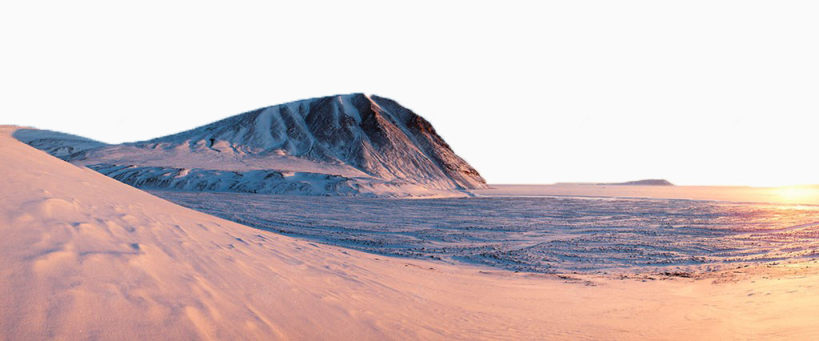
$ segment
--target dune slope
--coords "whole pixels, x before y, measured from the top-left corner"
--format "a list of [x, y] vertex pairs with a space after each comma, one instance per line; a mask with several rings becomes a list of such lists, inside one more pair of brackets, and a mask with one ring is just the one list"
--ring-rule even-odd
[[713, 285], [710, 280], [639, 281], [599, 280], [592, 282], [449, 266], [437, 263], [382, 257], [303, 241], [258, 230], [186, 209], [86, 169], [62, 161], [9, 137], [16, 128], [0, 126], [0, 339], [430, 339], [655, 338], [779, 336], [793, 338], [816, 337], [814, 321], [819, 306], [809, 287], [819, 285], [816, 275], [803, 275]]

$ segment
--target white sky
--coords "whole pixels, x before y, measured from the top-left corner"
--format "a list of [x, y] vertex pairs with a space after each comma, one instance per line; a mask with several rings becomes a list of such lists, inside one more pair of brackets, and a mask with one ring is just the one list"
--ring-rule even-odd
[[460, 2], [297, 2], [275, 5], [264, 2], [199, 2], [142, 1], [123, 6], [110, 1], [88, 2], [68, 1], [50, 2], [21, 1], [0, 3], [0, 124], [27, 125], [72, 133], [108, 142], [140, 140], [182, 131], [251, 109], [299, 99], [340, 93], [363, 92], [393, 98], [430, 120], [442, 136], [491, 183], [548, 183], [562, 181], [617, 181], [663, 177], [679, 184], [773, 185], [819, 183], [819, 118], [819, 3], [808, 1], [659, 1]]

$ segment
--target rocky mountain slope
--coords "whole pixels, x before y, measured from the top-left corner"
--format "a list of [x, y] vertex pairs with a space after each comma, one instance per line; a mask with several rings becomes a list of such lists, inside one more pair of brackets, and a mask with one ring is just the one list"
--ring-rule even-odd
[[54, 131], [33, 129], [19, 129], [12, 135], [18, 140], [57, 157], [64, 159], [70, 159], [75, 154], [81, 153], [88, 150], [107, 146], [107, 144], [101, 142], [78, 136]]
[[74, 163], [84, 165], [129, 184], [144, 188], [326, 195], [433, 196], [464, 195], [466, 190], [487, 187], [478, 172], [456, 154], [425, 119], [390, 99], [356, 93], [309, 99], [257, 109], [190, 130], [145, 141], [115, 145], [100, 145], [93, 148], [52, 148], [45, 151], [60, 150], [61, 154], [51, 153]]

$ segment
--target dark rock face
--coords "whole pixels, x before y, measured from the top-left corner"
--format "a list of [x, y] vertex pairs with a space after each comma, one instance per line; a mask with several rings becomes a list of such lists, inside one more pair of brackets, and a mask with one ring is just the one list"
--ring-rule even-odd
[[485, 187], [485, 182], [478, 172], [453, 152], [449, 146], [435, 131], [429, 122], [393, 100], [376, 96], [369, 97], [362, 94], [350, 94], [310, 99], [254, 110], [185, 132], [136, 143], [130, 145], [146, 148], [176, 148], [181, 145], [186, 145], [192, 150], [211, 148], [220, 143], [229, 145], [233, 152], [254, 157], [276, 152], [313, 161], [349, 165], [369, 175], [387, 180], [400, 180], [440, 189], [472, 189]]
[[455, 154], [450, 147], [436, 132], [430, 123], [422, 117], [416, 114], [410, 110], [401, 106], [395, 101], [377, 96], [373, 96], [374, 100], [382, 106], [395, 113], [404, 120], [403, 124], [407, 127], [409, 131], [417, 143], [430, 159], [440, 166], [448, 175], [456, 179], [456, 182], [469, 184], [470, 188], [479, 188], [485, 186], [485, 182], [478, 172], [462, 159]]

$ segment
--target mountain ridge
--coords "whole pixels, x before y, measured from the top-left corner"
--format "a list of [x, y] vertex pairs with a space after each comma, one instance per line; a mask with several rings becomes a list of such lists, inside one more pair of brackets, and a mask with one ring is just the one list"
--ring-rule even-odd
[[[248, 175], [265, 192], [282, 193], [336, 195], [335, 188], [351, 188], [342, 195], [370, 194], [392, 196], [415, 196], [464, 195], [467, 190], [487, 187], [485, 181], [476, 170], [454, 152], [427, 120], [395, 101], [384, 97], [355, 93], [312, 98], [255, 109], [185, 131], [148, 140], [87, 148], [61, 156], [66, 160], [102, 171], [116, 169], [120, 181], [146, 188], [162, 188], [170, 183], [183, 184], [181, 189], [212, 188], [232, 189], [237, 182], [248, 183]], [[194, 173], [203, 176], [219, 171], [221, 179], [219, 185], [197, 183], [196, 179], [174, 180]], [[272, 184], [268, 178], [258, 179], [258, 171], [268, 171], [272, 178], [289, 182], [285, 185]], [[297, 190], [282, 190], [282, 188], [301, 188]]]

